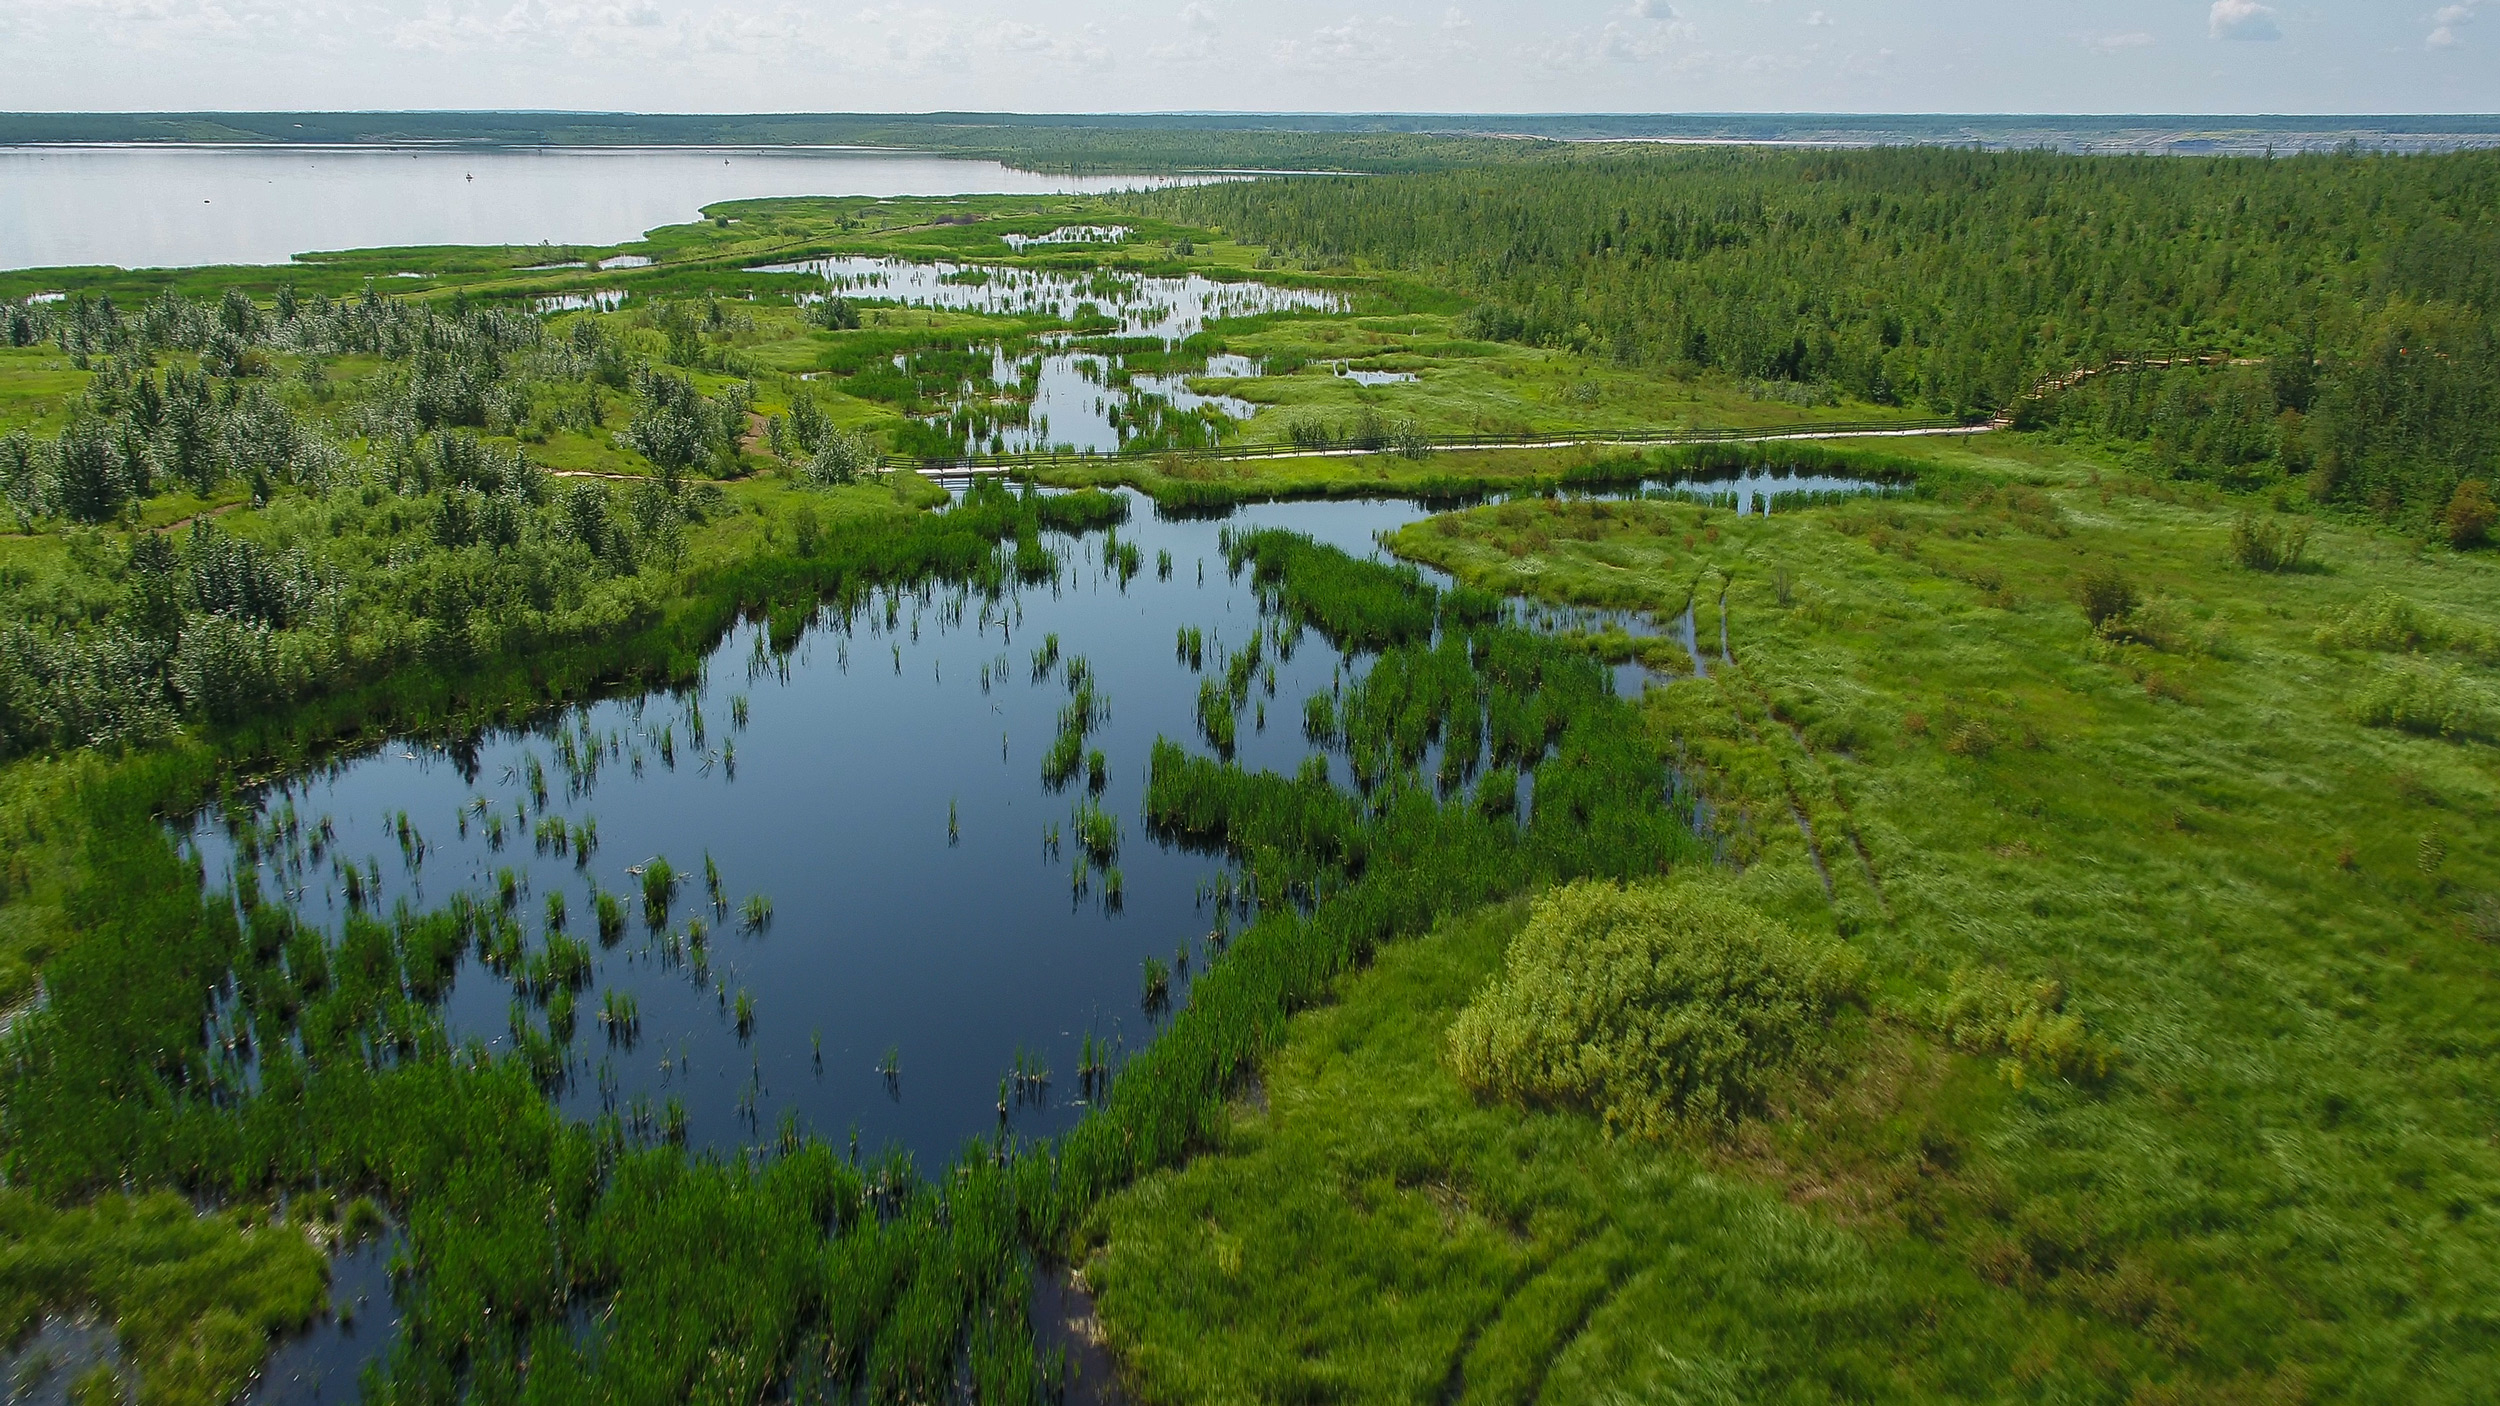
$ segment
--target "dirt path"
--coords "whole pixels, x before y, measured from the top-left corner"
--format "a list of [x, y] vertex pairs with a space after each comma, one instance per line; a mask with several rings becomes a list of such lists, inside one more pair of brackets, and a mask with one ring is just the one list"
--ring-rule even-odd
[[251, 505], [245, 500], [208, 509], [173, 521], [151, 530], [161, 533], [168, 533], [186, 527], [201, 519], [219, 517]]

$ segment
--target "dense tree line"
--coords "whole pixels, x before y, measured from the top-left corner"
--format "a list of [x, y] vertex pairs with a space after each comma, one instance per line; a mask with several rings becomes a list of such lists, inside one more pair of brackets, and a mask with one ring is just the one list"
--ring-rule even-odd
[[[1972, 414], [2012, 406], [2045, 380], [2131, 358], [2218, 355], [2292, 363], [2271, 376], [2181, 375], [2238, 424], [2201, 452], [2187, 431], [2166, 438], [2183, 464], [2322, 472], [2321, 491], [2351, 503], [2442, 502], [2460, 476], [2489, 463], [2492, 317], [2500, 310], [2500, 156], [2312, 157], [2274, 161], [2093, 158], [1920, 149], [1801, 153], [1716, 149], [1563, 159], [1503, 169], [1214, 185], [1138, 196], [1143, 207], [1322, 263], [1356, 260], [1451, 285], [1477, 299], [1462, 328], [1475, 337], [1571, 348], [1637, 366], [1707, 368], [1750, 379], [1826, 384], [1863, 399]], [[2188, 393], [2108, 382], [2085, 393], [2101, 427], [2147, 439], [2153, 411], [2104, 409]], [[2287, 409], [2301, 418], [2288, 455], [2276, 423]]]

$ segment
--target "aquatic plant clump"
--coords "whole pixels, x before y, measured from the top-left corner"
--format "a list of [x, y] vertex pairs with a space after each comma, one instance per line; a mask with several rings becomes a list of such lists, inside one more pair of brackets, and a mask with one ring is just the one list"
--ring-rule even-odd
[[640, 879], [645, 923], [655, 931], [667, 924], [677, 882], [675, 871], [664, 857], [655, 857], [641, 868]]
[[1658, 1137], [1686, 1124], [1716, 1124], [1760, 1110], [1783, 1074], [1819, 1053], [1834, 1014], [1861, 994], [1862, 961], [1833, 942], [1804, 939], [1725, 893], [1697, 882], [1634, 887], [1581, 881], [1542, 898], [1508, 953], [1503, 974], [1460, 1014], [1448, 1037], [1448, 1058], [1462, 1081], [1488, 1097], [1588, 1107], [1616, 1131]]

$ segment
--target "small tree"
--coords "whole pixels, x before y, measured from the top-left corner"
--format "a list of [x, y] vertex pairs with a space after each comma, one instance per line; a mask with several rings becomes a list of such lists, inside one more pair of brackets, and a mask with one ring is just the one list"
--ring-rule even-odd
[[2244, 511], [2232, 527], [2232, 550], [2234, 558], [2240, 565], [2251, 570], [2282, 571], [2297, 568], [2305, 555], [2308, 539], [2308, 529], [2306, 523], [2293, 523], [2288, 527], [2273, 519], [2262, 519]]
[[817, 486], [834, 486], [853, 482], [863, 473], [873, 471], [877, 466], [877, 454], [864, 438], [853, 433], [834, 430], [828, 432], [805, 466], [804, 477]]
[[808, 320], [816, 326], [829, 330], [853, 330], [860, 326], [858, 310], [849, 300], [836, 296], [829, 296], [816, 301], [809, 310]]
[[2458, 485], [2443, 515], [2443, 523], [2452, 546], [2462, 549], [2478, 545], [2486, 541], [2495, 522], [2500, 520], [2500, 507], [2496, 507], [2487, 482], [2479, 479], [2468, 479]]
[[2094, 629], [2099, 630], [2115, 621], [2121, 621], [2137, 608], [2139, 598], [2130, 580], [2117, 567], [2104, 565], [2091, 568], [2085, 572], [2079, 585], [2079, 599], [2084, 614]]

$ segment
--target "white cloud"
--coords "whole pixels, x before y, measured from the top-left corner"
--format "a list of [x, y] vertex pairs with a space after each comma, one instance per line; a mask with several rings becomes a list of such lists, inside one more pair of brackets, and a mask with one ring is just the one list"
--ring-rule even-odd
[[1543, 46], [1538, 59], [1540, 67], [1551, 72], [1581, 71], [1604, 65], [1643, 65], [1681, 50], [1697, 38], [1697, 30], [1663, 0], [1636, 0], [1594, 31], [1579, 30], [1558, 36]]
[[2464, 41], [2458, 31], [2473, 21], [2482, 0], [2466, 0], [2465, 3], [2451, 4], [2437, 11], [2433, 17], [2434, 28], [2426, 40], [2427, 46], [2433, 49], [2458, 48]]
[[2121, 33], [2081, 35], [2080, 40], [2088, 47], [2100, 52], [2111, 53], [2151, 46], [2156, 42], [2151, 34], [2140, 31]]
[[2279, 40], [2282, 36], [2275, 9], [2256, 0], [2214, 0], [2209, 17], [2209, 33], [2213, 39], [2264, 42]]
[[1201, 0], [1190, 0], [1179, 12], [1177, 20], [1189, 37], [1180, 42], [1157, 45], [1149, 49], [1148, 58], [1155, 63], [1204, 62], [1217, 58], [1220, 25], [1212, 8]]
[[1271, 49], [1275, 61], [1284, 66], [1314, 72], [1376, 71], [1407, 66], [1415, 58], [1405, 41], [1405, 32], [1412, 27], [1408, 22], [1393, 16], [1357, 16], [1311, 31], [1307, 38], [1282, 40]]
[[1803, 22], [1806, 26], [1817, 28], [1831, 27], [1835, 23], [1826, 11], [1820, 10], [1814, 10], [1808, 14]]

